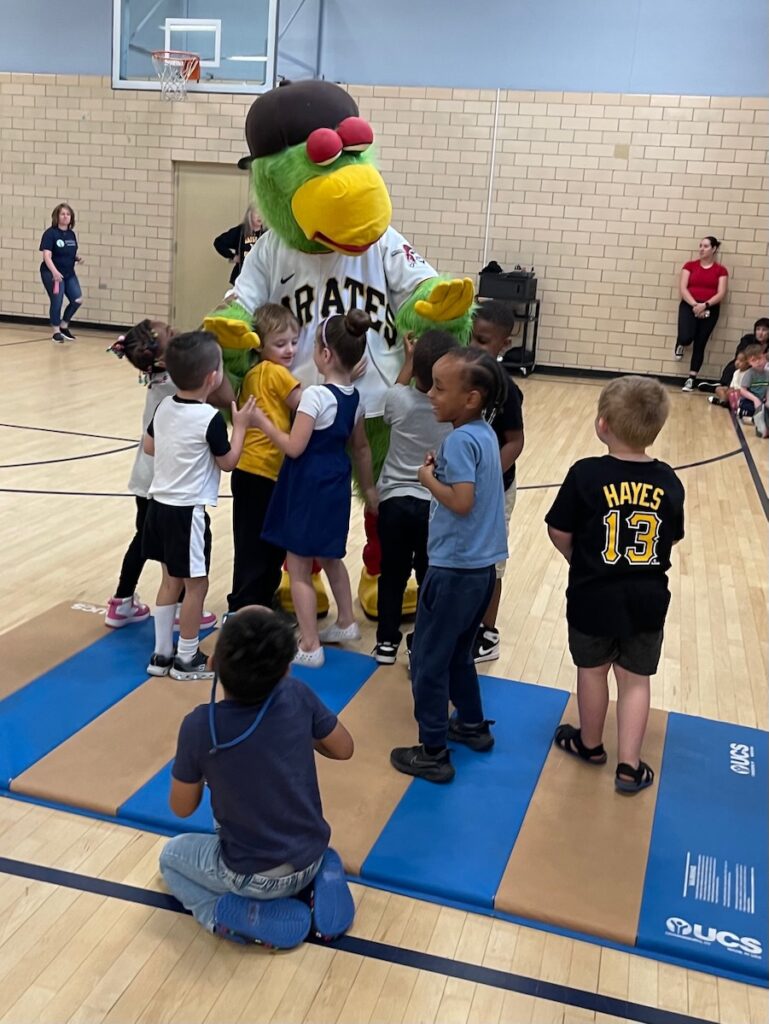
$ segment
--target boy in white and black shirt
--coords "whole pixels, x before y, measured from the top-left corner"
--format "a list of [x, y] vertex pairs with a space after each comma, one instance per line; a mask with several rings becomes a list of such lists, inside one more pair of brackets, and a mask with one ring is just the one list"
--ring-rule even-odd
[[[213, 677], [204, 654], [198, 650], [198, 628], [208, 585], [211, 543], [210, 522], [204, 506], [217, 504], [220, 470], [231, 471], [237, 464], [254, 407], [253, 398], [239, 410], [232, 402], [233, 437], [228, 441], [226, 424], [220, 412], [207, 404], [207, 398], [222, 382], [221, 350], [213, 336], [205, 332], [192, 332], [174, 337], [166, 348], [165, 365], [177, 387], [176, 395], [164, 398], [155, 412], [144, 439], [144, 451], [155, 459], [143, 544], [143, 557], [162, 562], [163, 577], [158, 593], [155, 612], [155, 650], [147, 668], [148, 674], [186, 680]], [[180, 637], [176, 653], [173, 646], [174, 613], [183, 586], [184, 594], [180, 617]]]

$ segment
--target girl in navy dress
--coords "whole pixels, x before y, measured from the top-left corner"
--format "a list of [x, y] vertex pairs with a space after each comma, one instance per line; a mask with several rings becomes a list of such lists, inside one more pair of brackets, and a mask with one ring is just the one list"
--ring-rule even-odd
[[[278, 429], [258, 410], [254, 422], [287, 456], [281, 468], [262, 531], [262, 538], [287, 551], [287, 565], [293, 602], [302, 637], [294, 663], [319, 668], [324, 662], [322, 642], [337, 643], [359, 639], [360, 632], [353, 613], [350, 579], [342, 560], [345, 556], [351, 505], [351, 463], [346, 450], [349, 442], [366, 504], [374, 512], [378, 501], [359, 396], [352, 383], [354, 369], [363, 356], [371, 320], [365, 312], [353, 309], [345, 315], [334, 315], [321, 322], [316, 335], [314, 362], [325, 383], [304, 388], [290, 435]], [[319, 561], [328, 578], [337, 606], [337, 622], [319, 633], [317, 626], [317, 603], [311, 575], [314, 558]]]

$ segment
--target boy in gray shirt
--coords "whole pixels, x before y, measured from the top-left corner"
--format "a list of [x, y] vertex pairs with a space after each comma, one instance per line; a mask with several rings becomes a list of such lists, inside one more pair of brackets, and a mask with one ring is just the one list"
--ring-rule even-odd
[[[381, 550], [381, 573], [378, 583], [378, 622], [375, 658], [379, 664], [394, 664], [402, 636], [400, 628], [403, 597], [412, 568], [420, 586], [427, 569], [427, 547], [430, 494], [418, 481], [417, 474], [427, 452], [437, 450], [451, 428], [451, 424], [436, 421], [427, 393], [432, 386], [432, 367], [436, 361], [456, 346], [456, 340], [447, 331], [428, 330], [416, 343], [408, 335], [404, 340], [405, 362], [395, 384], [385, 396], [384, 419], [391, 429], [389, 448], [378, 483], [379, 498], [378, 527]], [[409, 385], [413, 376], [414, 386]]]

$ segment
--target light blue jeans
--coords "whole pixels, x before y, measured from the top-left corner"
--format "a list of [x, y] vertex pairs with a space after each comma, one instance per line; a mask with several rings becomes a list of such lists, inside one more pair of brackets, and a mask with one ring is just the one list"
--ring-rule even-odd
[[226, 866], [221, 856], [221, 845], [218, 835], [184, 834], [171, 839], [162, 850], [159, 861], [161, 873], [171, 892], [205, 929], [213, 933], [215, 922], [215, 907], [220, 896], [230, 893], [257, 900], [271, 900], [294, 896], [310, 884], [320, 867], [322, 857], [301, 871], [276, 877], [255, 874], [249, 875], [235, 873]]

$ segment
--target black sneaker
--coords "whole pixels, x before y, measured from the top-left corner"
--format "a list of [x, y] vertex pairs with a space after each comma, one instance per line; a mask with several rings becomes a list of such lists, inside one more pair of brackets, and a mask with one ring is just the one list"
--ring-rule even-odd
[[72, 334], [70, 330], [62, 328], [60, 330], [61, 335], [63, 335], [64, 339], [68, 341], [75, 341], [76, 337]]
[[711, 393], [715, 393], [716, 387], [717, 387], [716, 383], [707, 381], [698, 381], [697, 386], [698, 390]]
[[486, 720], [476, 725], [466, 725], [454, 714], [449, 718], [448, 736], [449, 740], [466, 745], [475, 752], [487, 752], [493, 748], [495, 741], [490, 729], [490, 725], [495, 724], [493, 720]]
[[487, 627], [482, 624], [476, 635], [473, 652], [473, 659], [476, 664], [498, 660], [500, 651], [500, 634], [495, 628]]
[[57, 331], [52, 334], [52, 340], [54, 343], [61, 344], [67, 340], [64, 335], [61, 331]]
[[393, 767], [400, 772], [436, 783], [447, 783], [453, 780], [455, 775], [455, 770], [451, 763], [450, 754], [447, 748], [434, 755], [427, 754], [422, 744], [411, 747], [394, 748], [391, 752], [390, 760]]
[[174, 661], [174, 656], [166, 656], [154, 653], [150, 660], [146, 670], [149, 675], [160, 677], [168, 676]]
[[374, 649], [373, 654], [377, 663], [385, 665], [390, 665], [395, 664], [397, 658], [398, 648], [399, 645], [391, 642], [384, 641], [382, 642], [377, 642]]
[[188, 681], [194, 680], [211, 679], [214, 677], [214, 672], [208, 666], [208, 657], [199, 649], [190, 661], [185, 661], [177, 656], [173, 658], [173, 664], [170, 670], [170, 675], [173, 679]]

